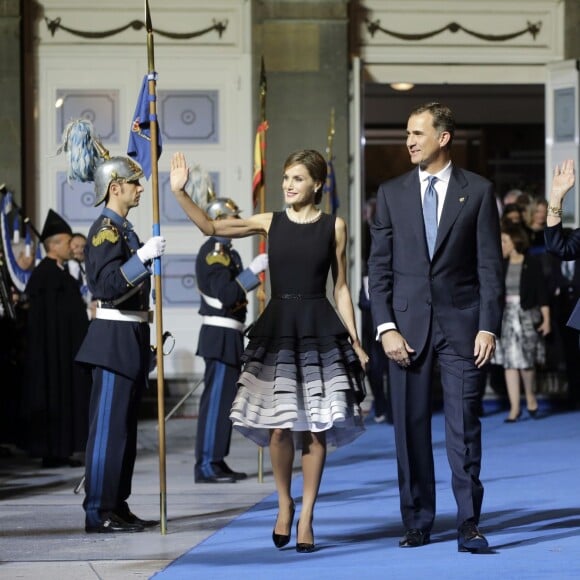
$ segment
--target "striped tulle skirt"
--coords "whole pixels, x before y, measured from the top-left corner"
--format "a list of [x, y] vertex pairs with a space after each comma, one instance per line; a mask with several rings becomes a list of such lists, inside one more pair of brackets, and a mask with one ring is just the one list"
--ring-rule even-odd
[[287, 337], [279, 339], [256, 337], [251, 340], [243, 355], [243, 367], [230, 416], [235, 429], [261, 446], [267, 446], [273, 429], [288, 429], [293, 432], [296, 449], [301, 449], [303, 432], [325, 432], [327, 444], [339, 447], [352, 441], [364, 431], [362, 412], [356, 400], [357, 383], [364, 380], [358, 360], [347, 337], [325, 337], [303, 338]]

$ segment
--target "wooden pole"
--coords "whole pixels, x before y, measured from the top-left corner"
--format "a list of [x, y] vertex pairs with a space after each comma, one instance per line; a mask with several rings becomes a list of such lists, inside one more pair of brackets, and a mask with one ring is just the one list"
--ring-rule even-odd
[[[262, 56], [261, 63], [261, 69], [259, 90], [260, 110], [260, 125], [266, 121], [266, 108], [267, 80], [265, 70], [264, 58]], [[260, 286], [257, 293], [258, 295], [259, 313], [264, 312], [266, 300], [265, 285], [265, 274], [263, 271], [260, 276]], [[265, 162], [263, 159], [262, 166], [262, 178], [259, 193], [259, 209], [260, 213], [264, 213], [266, 209], [265, 196]], [[258, 447], [258, 482], [263, 484], [263, 466], [264, 462], [263, 453], [263, 447]], [[266, 253], [266, 240], [262, 238], [259, 244], [259, 253]], [[264, 140], [263, 153], [265, 157], [266, 150], [266, 128], [264, 128], [263, 138]]]
[[[160, 531], [163, 536], [167, 533], [166, 462], [164, 390], [163, 341], [161, 258], [154, 258], [154, 265], [156, 339], [158, 422], [160, 490]], [[153, 204], [153, 236], [160, 236], [158, 174], [158, 129], [156, 105], [156, 76], [154, 60], [154, 37], [148, 0], [145, 0], [145, 13], [147, 36], [148, 82], [150, 125], [151, 165], [152, 171], [151, 180]]]

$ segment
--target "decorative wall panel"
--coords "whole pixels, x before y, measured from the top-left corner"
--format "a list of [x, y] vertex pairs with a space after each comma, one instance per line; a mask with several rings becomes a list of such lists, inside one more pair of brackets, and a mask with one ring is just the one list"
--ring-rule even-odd
[[554, 137], [556, 142], [564, 142], [573, 141], [575, 136], [575, 102], [576, 100], [574, 88], [568, 87], [566, 88], [558, 89], [554, 91]]
[[90, 120], [95, 128], [95, 132], [106, 146], [120, 141], [119, 128], [119, 90], [76, 90], [58, 89], [56, 95], [58, 104], [57, 111], [57, 143], [60, 144], [62, 134], [65, 127], [71, 120], [82, 118]]
[[162, 259], [162, 277], [163, 307], [190, 307], [195, 308], [199, 307], [200, 301], [200, 297], [198, 292], [195, 271], [195, 267], [196, 255], [191, 255], [165, 254]]
[[94, 208], [95, 198], [94, 185], [92, 182], [84, 183], [73, 181], [69, 184], [67, 181], [66, 172], [57, 172], [56, 180], [57, 206], [55, 209], [72, 227], [75, 225], [86, 225], [91, 223], [100, 215], [101, 208]]
[[219, 110], [218, 103], [219, 92], [214, 90], [196, 91], [181, 90], [177, 91], [168, 91], [158, 90], [158, 112], [160, 120], [160, 126], [164, 142], [168, 144], [214, 144], [219, 142]]

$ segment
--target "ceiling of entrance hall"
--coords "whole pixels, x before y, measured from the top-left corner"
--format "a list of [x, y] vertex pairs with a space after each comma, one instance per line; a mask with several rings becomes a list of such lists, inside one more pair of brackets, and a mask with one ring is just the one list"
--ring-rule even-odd
[[427, 85], [417, 85], [412, 90], [403, 92], [395, 90], [386, 84], [364, 83], [364, 123], [366, 127], [403, 126], [406, 122], [409, 112], [418, 106], [431, 101], [438, 101], [450, 106], [454, 112], [458, 125], [483, 125], [507, 123], [512, 124], [542, 124], [545, 116], [544, 105], [544, 85]]

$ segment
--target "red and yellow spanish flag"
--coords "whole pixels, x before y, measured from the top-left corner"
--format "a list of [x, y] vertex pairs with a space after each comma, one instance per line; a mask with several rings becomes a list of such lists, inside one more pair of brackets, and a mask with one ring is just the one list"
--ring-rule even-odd
[[[264, 189], [265, 185], [266, 143], [266, 132], [268, 128], [268, 121], [262, 121], [259, 125], [256, 133], [254, 153], [254, 169], [252, 186], [253, 204], [254, 210], [261, 201], [263, 206]], [[264, 207], [260, 207], [259, 211], [264, 211]]]

